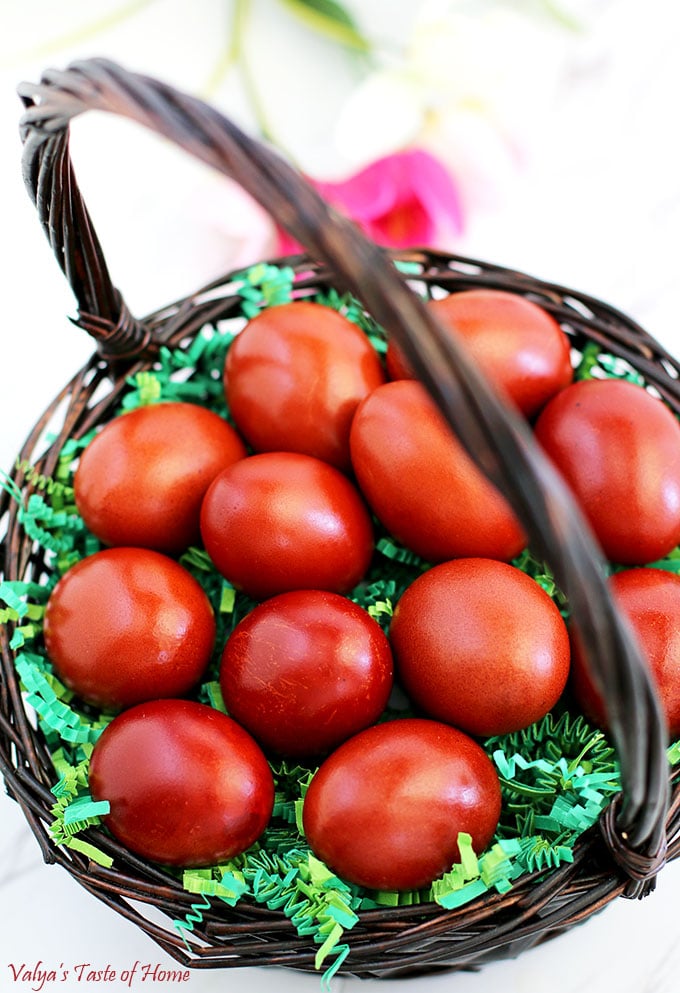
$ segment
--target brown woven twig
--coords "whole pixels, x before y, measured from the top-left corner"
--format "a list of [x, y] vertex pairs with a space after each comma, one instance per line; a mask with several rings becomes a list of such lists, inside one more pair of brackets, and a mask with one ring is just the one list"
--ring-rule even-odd
[[[97, 238], [77, 186], [67, 149], [70, 118], [91, 108], [118, 113], [145, 124], [236, 179], [308, 248], [311, 256], [294, 259], [301, 291], [331, 286], [352, 291], [398, 343], [475, 460], [507, 496], [528, 533], [534, 550], [551, 564], [581, 630], [593, 673], [606, 692], [611, 730], [622, 768], [623, 795], [578, 843], [574, 861], [540, 881], [527, 874], [505, 895], [489, 894], [458, 910], [447, 912], [433, 905], [364, 912], [352, 933], [352, 952], [344, 970], [359, 975], [389, 975], [440, 968], [461, 968], [520, 951], [594, 913], [618, 895], [639, 896], [649, 891], [665, 859], [679, 854], [679, 787], [673, 782], [671, 807], [664, 724], [658, 701], [633, 639], [611, 603], [593, 538], [565, 490], [536, 448], [525, 423], [501, 404], [464, 351], [444, 333], [383, 252], [330, 210], [296, 173], [271, 152], [246, 137], [215, 110], [164, 85], [99, 59], [45, 75], [40, 85], [21, 87], [26, 110], [22, 123], [25, 177], [45, 231], [79, 302], [79, 322], [98, 342], [97, 352], [40, 419], [18, 457], [49, 476], [65, 439], [79, 437], [111, 414], [130, 374], [150, 366], [160, 343], [176, 345], [190, 340], [203, 325], [236, 315], [240, 304], [227, 277], [141, 321], [132, 318], [111, 279]], [[244, 902], [232, 911], [217, 900], [194, 927], [200, 941], [189, 954], [178, 934], [146, 919], [134, 902], [153, 905], [171, 921], [186, 914], [193, 900], [170, 875], [125, 851], [102, 830], [89, 832], [98, 847], [114, 856], [115, 870], [93, 864], [77, 851], [54, 847], [47, 828], [54, 775], [48, 751], [23, 709], [7, 631], [3, 630], [0, 694], [0, 765], [10, 792], [21, 805], [47, 860], [60, 863], [89, 891], [139, 925], [177, 960], [199, 967], [270, 964], [312, 969], [315, 949], [294, 933], [284, 916]], [[555, 315], [578, 347], [592, 340], [637, 367], [679, 413], [678, 365], [649, 335], [626, 316], [596, 300], [508, 269], [417, 248], [401, 256], [418, 266], [420, 285], [450, 291], [476, 286], [501, 287], [534, 299]], [[3, 576], [42, 580], [45, 562], [20, 527], [12, 500], [1, 497]], [[63, 418], [58, 438], [44, 453], [36, 449], [43, 428], [58, 408]]]

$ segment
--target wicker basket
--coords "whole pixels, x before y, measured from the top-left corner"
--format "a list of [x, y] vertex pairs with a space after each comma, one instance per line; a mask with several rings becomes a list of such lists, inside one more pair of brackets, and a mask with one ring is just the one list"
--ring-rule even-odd
[[[532, 548], [550, 563], [577, 619], [594, 675], [607, 691], [611, 732], [621, 766], [623, 788], [596, 825], [578, 840], [574, 861], [546, 874], [526, 874], [505, 894], [489, 893], [452, 912], [433, 904], [365, 911], [352, 932], [351, 951], [342, 972], [363, 977], [406, 975], [441, 969], [469, 968], [490, 959], [512, 956], [593, 914], [619, 895], [639, 897], [650, 891], [664, 862], [680, 854], [680, 784], [669, 773], [660, 707], [634, 643], [609, 599], [596, 546], [578, 511], [533, 444], [525, 424], [500, 403], [469, 359], [440, 329], [386, 254], [326, 207], [311, 188], [273, 153], [249, 139], [211, 108], [160, 83], [99, 59], [45, 74], [40, 84], [22, 86], [25, 177], [47, 236], [79, 303], [78, 323], [96, 339], [97, 351], [41, 416], [16, 461], [50, 477], [66, 439], [79, 438], [112, 415], [130, 374], [152, 367], [160, 345], [187, 345], [201, 327], [237, 314], [240, 301], [228, 276], [138, 322], [110, 281], [104, 257], [72, 173], [68, 143], [70, 118], [92, 108], [113, 112], [141, 122], [238, 181], [310, 251], [308, 256], [291, 259], [301, 294], [329, 286], [353, 293], [396, 340], [475, 460], [507, 496], [530, 537]], [[7, 624], [2, 630], [2, 680], [0, 684], [0, 765], [10, 795], [18, 801], [48, 863], [59, 863], [88, 891], [140, 927], [178, 962], [201, 968], [271, 965], [313, 970], [316, 947], [295, 933], [285, 915], [245, 901], [233, 909], [214, 899], [195, 924], [190, 952], [181, 936], [139, 908], [152, 907], [171, 922], [188, 914], [194, 899], [173, 876], [126, 851], [102, 830], [90, 829], [88, 838], [115, 860], [107, 869], [75, 850], [54, 845], [49, 830], [56, 774], [44, 739], [23, 701]], [[506, 269], [422, 249], [399, 254], [410, 263], [420, 289], [427, 293], [483, 286], [507, 289], [536, 301], [556, 317], [578, 347], [591, 340], [638, 369], [676, 413], [680, 413], [679, 366], [637, 324], [601, 302]], [[18, 522], [16, 502], [5, 492], [1, 503], [3, 579], [45, 582], [45, 557]], [[44, 428], [57, 417], [56, 440], [42, 448]], [[18, 488], [32, 490], [21, 468], [12, 477]]]

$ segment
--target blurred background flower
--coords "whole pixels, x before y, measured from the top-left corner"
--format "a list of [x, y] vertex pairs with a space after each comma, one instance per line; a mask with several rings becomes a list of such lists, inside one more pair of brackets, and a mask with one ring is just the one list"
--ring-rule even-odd
[[[399, 49], [379, 52], [376, 63], [348, 97], [336, 125], [336, 143], [345, 160], [358, 164], [364, 159], [416, 143], [438, 156], [454, 177], [468, 208], [499, 200], [541, 132], [541, 117], [549, 106], [566, 60], [581, 40], [580, 23], [563, 11], [546, 4], [492, 0], [426, 0], [417, 5], [413, 25]], [[530, 74], [522, 69], [531, 64]]]
[[[541, 133], [541, 121], [567, 57], [582, 37], [573, 14], [547, 0], [371, 0], [197, 0], [188, 19], [186, 5], [173, 0], [104, 0], [94, 8], [83, 0], [57, 6], [37, 0], [39, 33], [27, 31], [17, 38], [21, 19], [13, 19], [0, 42], [0, 62], [59, 59], [89, 44], [91, 55], [103, 42], [115, 48], [117, 35], [140, 37], [140, 49], [131, 48], [126, 63], [143, 60], [142, 71], [168, 76], [158, 63], [161, 52], [172, 65], [172, 81], [213, 101], [246, 128], [270, 143], [301, 168], [326, 198], [383, 245], [421, 244], [450, 250], [456, 248], [475, 214], [503, 203]], [[263, 211], [234, 185], [202, 180], [192, 185], [178, 179], [178, 208], [208, 222], [201, 232], [222, 267], [243, 265], [265, 255], [297, 248], [285, 232], [277, 232]], [[200, 49], [202, 58], [186, 58], [181, 44]], [[141, 47], [149, 36], [154, 45]]]
[[[218, 97], [303, 169], [323, 195], [380, 243], [399, 247], [410, 243], [452, 249], [459, 244], [467, 216], [501, 203], [529, 155], [565, 63], [582, 36], [580, 23], [572, 13], [545, 0], [421, 0], [408, 6], [376, 0], [371, 4], [334, 0], [278, 0], [290, 18], [288, 29], [301, 33], [299, 41], [282, 44], [292, 52], [303, 42], [329, 46], [330, 70], [324, 79], [310, 78], [295, 60], [278, 87], [267, 86], [263, 63], [276, 56], [259, 45], [258, 28], [263, 6], [250, 0], [234, 0], [229, 51], [213, 80]], [[243, 107], [225, 93], [227, 82], [240, 84]], [[279, 251], [295, 247], [285, 234], [279, 233]], [[300, 109], [291, 116], [290, 99]], [[521, 70], [530, 61], [532, 73]]]
[[[193, 0], [67, 0], [35, 0], [30, 4], [0, 4], [0, 104], [11, 122], [19, 119], [15, 88], [21, 78], [36, 78], [48, 65], [65, 66], [71, 59], [102, 54], [210, 100], [252, 134], [260, 135], [303, 171], [325, 195], [385, 245], [428, 240], [432, 246], [524, 268], [614, 298], [672, 311], [674, 299], [663, 289], [676, 279], [670, 256], [653, 259], [648, 247], [664, 232], [676, 231], [678, 157], [665, 113], [669, 95], [678, 92], [677, 21], [661, 0], [642, 16], [636, 0]], [[239, 189], [167, 144], [138, 133], [126, 122], [91, 115], [73, 124], [72, 145], [78, 179], [90, 205], [112, 272], [138, 313], [232, 269], [292, 246], [261, 209]], [[138, 245], [152, 263], [138, 279], [139, 261], [117, 235], [122, 218], [145, 218]], [[645, 247], [649, 278], [643, 278], [639, 252], [605, 251], [596, 238], [583, 236], [590, 227], [606, 242]], [[433, 185], [406, 167], [416, 152], [441, 180]], [[29, 208], [9, 195], [5, 218]]]
[[[459, 192], [450, 174], [432, 154], [417, 148], [409, 148], [377, 159], [348, 178], [340, 181], [312, 181], [323, 198], [332, 206], [354, 220], [363, 231], [378, 244], [391, 247], [426, 246], [435, 247], [453, 242], [463, 227], [463, 209]], [[298, 251], [301, 247], [284, 231], [279, 231], [279, 250], [283, 253]]]

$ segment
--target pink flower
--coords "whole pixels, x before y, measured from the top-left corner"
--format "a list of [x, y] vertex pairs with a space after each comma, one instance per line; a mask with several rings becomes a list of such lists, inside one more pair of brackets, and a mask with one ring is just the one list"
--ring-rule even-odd
[[[463, 229], [463, 212], [459, 193], [451, 177], [439, 160], [423, 149], [411, 149], [383, 157], [373, 162], [348, 179], [338, 182], [311, 181], [318, 191], [333, 207], [353, 220], [378, 244], [396, 248], [415, 247], [448, 248]], [[301, 247], [285, 232], [279, 229], [279, 250], [282, 255], [299, 251]]]

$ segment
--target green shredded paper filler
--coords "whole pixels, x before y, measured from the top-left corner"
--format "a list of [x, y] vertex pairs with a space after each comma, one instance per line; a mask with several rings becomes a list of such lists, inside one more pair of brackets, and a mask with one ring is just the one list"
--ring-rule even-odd
[[[309, 849], [302, 830], [302, 803], [315, 768], [286, 761], [271, 763], [277, 788], [271, 824], [255, 846], [227, 864], [178, 874], [184, 889], [198, 897], [185, 917], [172, 922], [190, 950], [193, 931], [200, 925], [212, 899], [234, 906], [244, 898], [285, 914], [300, 936], [308, 936], [318, 947], [316, 962], [326, 986], [351, 952], [351, 932], [363, 909], [434, 902], [446, 909], [457, 908], [492, 890], [503, 894], [525, 873], [544, 873], [573, 860], [574, 843], [596, 820], [620, 786], [617, 760], [610, 742], [579, 715], [557, 710], [527, 729], [481, 742], [498, 770], [504, 802], [495, 840], [486, 852], [474, 853], [469, 835], [459, 834], [460, 861], [422, 892], [369, 892], [338, 879]], [[111, 867], [112, 859], [81, 835], [108, 813], [108, 802], [94, 802], [88, 791], [88, 762], [94, 743], [112, 718], [83, 707], [55, 676], [42, 644], [42, 617], [51, 588], [76, 561], [99, 550], [99, 542], [86, 528], [73, 501], [73, 476], [79, 455], [94, 433], [79, 441], [70, 440], [62, 450], [54, 478], [44, 478], [26, 463], [20, 466], [33, 493], [27, 499], [9, 480], [4, 484], [16, 498], [23, 530], [46, 551], [51, 577], [46, 585], [24, 582], [0, 582], [0, 621], [13, 627], [11, 642], [26, 703], [34, 710], [53, 757], [55, 775], [52, 835], [56, 844], [71, 847], [102, 866]], [[235, 333], [231, 320], [227, 329], [207, 324], [186, 349], [162, 349], [153, 369], [136, 373], [128, 382], [120, 410], [171, 400], [199, 403], [228, 418], [220, 373]], [[373, 566], [363, 582], [349, 594], [387, 631], [398, 597], [429, 565], [386, 534], [378, 532]], [[215, 657], [196, 698], [225, 713], [218, 680], [220, 651], [231, 630], [256, 604], [219, 576], [203, 548], [189, 548], [179, 561], [203, 586], [213, 605], [218, 625]], [[294, 270], [261, 263], [244, 272], [235, 285], [244, 319], [252, 318], [264, 308], [289, 302], [293, 296]], [[385, 334], [352, 297], [328, 290], [314, 299], [339, 311], [363, 330], [380, 354], [386, 350]], [[643, 382], [633, 368], [588, 343], [579, 358], [574, 377], [610, 376]], [[542, 585], [566, 618], [569, 607], [547, 566], [525, 551], [513, 563]], [[680, 572], [680, 550], [655, 566]], [[668, 750], [669, 763], [680, 764], [680, 741]], [[403, 710], [386, 713], [385, 719], [403, 715]]]

